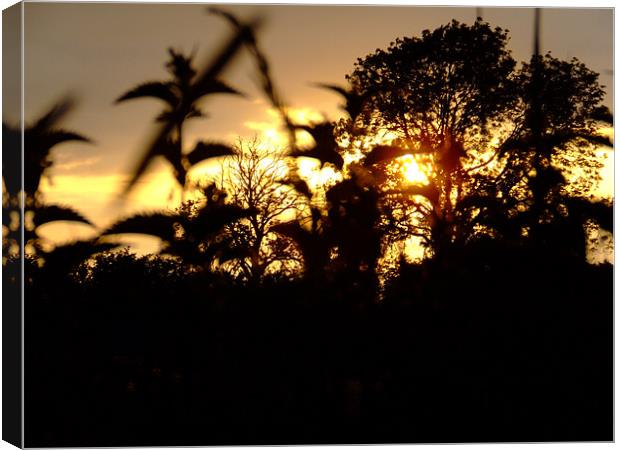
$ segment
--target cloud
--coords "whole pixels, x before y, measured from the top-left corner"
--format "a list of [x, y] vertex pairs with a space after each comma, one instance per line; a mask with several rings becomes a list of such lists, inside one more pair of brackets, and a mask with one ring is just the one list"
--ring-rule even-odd
[[94, 165], [100, 161], [101, 157], [98, 156], [79, 160], [68, 160], [64, 162], [60, 162], [56, 161], [53, 167], [55, 171], [60, 171], [64, 172], [73, 171], [74, 169], [88, 167]]
[[[263, 111], [263, 116], [266, 116], [266, 120], [247, 121], [242, 124], [248, 129], [257, 132], [257, 136], [260, 141], [265, 144], [270, 144], [279, 147], [286, 147], [288, 144], [288, 136], [284, 129], [279, 111], [272, 108], [268, 108]], [[287, 112], [293, 123], [301, 125], [320, 122], [328, 119], [325, 116], [317, 111], [310, 108], [287, 108]], [[312, 139], [306, 132], [300, 131], [296, 134], [298, 144], [303, 147], [312, 144]]]

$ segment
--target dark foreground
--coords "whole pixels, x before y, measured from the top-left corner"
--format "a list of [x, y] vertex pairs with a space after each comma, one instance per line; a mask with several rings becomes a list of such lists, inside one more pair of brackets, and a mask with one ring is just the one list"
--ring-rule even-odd
[[480, 247], [466, 260], [441, 265], [403, 266], [380, 303], [373, 298], [363, 278], [341, 274], [323, 281], [271, 281], [259, 287], [237, 285], [218, 276], [192, 275], [171, 261], [139, 259], [126, 255], [101, 257], [95, 270], [69, 278], [28, 268], [32, 281], [26, 289], [26, 339], [25, 418], [26, 446], [83, 446], [360, 443], [524, 441], [609, 441], [613, 439], [613, 312], [613, 267], [572, 263], [534, 253], [507, 254]]

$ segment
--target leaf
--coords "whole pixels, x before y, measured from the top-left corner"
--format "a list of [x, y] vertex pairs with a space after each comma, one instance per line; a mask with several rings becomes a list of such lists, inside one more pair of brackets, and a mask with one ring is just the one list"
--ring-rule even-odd
[[245, 97], [245, 95], [239, 91], [229, 86], [225, 83], [221, 81], [217, 80], [211, 80], [211, 81], [200, 86], [200, 89], [196, 89], [194, 93], [197, 99], [206, 95], [217, 94], [230, 94]]
[[241, 28], [242, 26], [241, 22], [232, 14], [218, 7], [207, 7], [207, 12], [211, 14], [217, 15], [223, 18], [229, 22], [233, 27], [237, 28]]
[[246, 28], [244, 42], [247, 48], [253, 56], [260, 76], [260, 83], [262, 89], [274, 108], [280, 115], [288, 132], [289, 142], [290, 147], [294, 149], [296, 145], [294, 128], [286, 109], [285, 105], [277, 91], [274, 84], [269, 62], [265, 55], [258, 46], [255, 31], [256, 25], [248, 30], [234, 15], [216, 7], [211, 7], [207, 9], [208, 12], [222, 17], [226, 20], [241, 34]]
[[[578, 131], [557, 131], [546, 135], [540, 139], [540, 146], [548, 148], [557, 148], [570, 142], [581, 139], [595, 145], [605, 146], [613, 148], [613, 143], [609, 137], [596, 134], [589, 134]], [[523, 136], [521, 137], [508, 139], [502, 145], [498, 154], [503, 154], [508, 151], [526, 151], [535, 149], [536, 142], [533, 136]]]
[[341, 106], [348, 114], [353, 121], [361, 114], [363, 107], [368, 95], [362, 95], [337, 85], [322, 83], [314, 83], [315, 86], [333, 91], [341, 95], [345, 100], [345, 104]]
[[275, 225], [269, 230], [289, 238], [293, 240], [297, 243], [302, 254], [307, 264], [315, 258], [317, 252], [321, 251], [321, 246], [318, 241], [317, 236], [304, 228], [296, 221], [288, 221], [290, 222], [280, 223]]
[[140, 84], [119, 97], [116, 101], [116, 103], [133, 99], [148, 97], [151, 97], [159, 99], [165, 102], [173, 108], [178, 104], [179, 100], [172, 89], [172, 84], [168, 82], [147, 82]]
[[[237, 53], [242, 44], [252, 35], [252, 29], [257, 26], [257, 20], [239, 29], [223, 46], [211, 63], [198, 75], [196, 80], [190, 90], [187, 101], [191, 104], [196, 100], [199, 93], [203, 92], [211, 86], [213, 81]], [[130, 179], [120, 196], [125, 197], [133, 188], [138, 180], [146, 170], [153, 158], [158, 154], [157, 148], [164, 144], [174, 127], [173, 121], [168, 121], [158, 128], [144, 149], [138, 163], [133, 171]]]
[[36, 227], [52, 222], [59, 221], [69, 221], [78, 222], [92, 226], [92, 223], [78, 212], [70, 207], [59, 205], [44, 205], [36, 207], [33, 211], [34, 215], [33, 221]]
[[604, 106], [599, 107], [594, 109], [590, 116], [591, 119], [609, 124], [609, 125], [613, 126], [613, 115], [608, 108]]
[[202, 265], [211, 260], [210, 256], [202, 252], [197, 243], [187, 239], [183, 239], [179, 240], [175, 240], [172, 242], [167, 242], [161, 250], [161, 254], [166, 254], [178, 257], [186, 264], [198, 265]]
[[235, 153], [234, 149], [228, 145], [219, 143], [199, 141], [191, 152], [186, 155], [187, 160], [192, 166], [201, 162], [207, 159], [224, 156], [234, 155]]
[[67, 244], [58, 246], [49, 252], [43, 252], [43, 256], [45, 261], [45, 268], [60, 272], [66, 272], [67, 268], [75, 265], [87, 259], [97, 253], [107, 251], [117, 247], [117, 244], [109, 243], [104, 243], [94, 240], [85, 240], [77, 241]]
[[591, 219], [597, 222], [600, 227], [613, 233], [613, 223], [614, 219], [613, 214], [613, 204], [610, 202], [602, 200], [596, 201], [591, 201], [581, 198], [572, 198], [567, 200], [570, 213], [579, 215], [582, 220]]
[[504, 141], [499, 147], [497, 152], [498, 156], [502, 156], [509, 152], [518, 151], [526, 151], [532, 149], [533, 145], [532, 140], [530, 136], [520, 136], [516, 137], [511, 137]]
[[277, 224], [272, 226], [270, 230], [277, 233], [290, 238], [296, 241], [301, 244], [309, 244], [311, 233], [300, 225], [297, 221], [290, 221]]
[[36, 149], [38, 154], [46, 154], [53, 146], [70, 141], [77, 141], [91, 143], [92, 141], [88, 138], [75, 132], [59, 129], [50, 131], [40, 136], [34, 137], [28, 134], [25, 135], [25, 145], [26, 149], [31, 150], [29, 145], [31, 140], [36, 142], [38, 149]]
[[[51, 162], [48, 158], [51, 149], [58, 144], [70, 141], [91, 142], [89, 139], [80, 134], [62, 129], [52, 129], [55, 124], [73, 108], [74, 100], [67, 98], [58, 103], [49, 111], [31, 126], [23, 130], [23, 139], [24, 153], [23, 158], [24, 188], [27, 194], [33, 195], [38, 188], [41, 177], [46, 169], [51, 166]], [[11, 196], [15, 196], [21, 188], [21, 181], [19, 168], [20, 160], [19, 156], [22, 150], [22, 131], [3, 123], [3, 142], [8, 155], [6, 161], [9, 167], [3, 167], [3, 176], [7, 191]]]
[[432, 184], [428, 184], [423, 186], [413, 185], [408, 186], [400, 191], [407, 195], [419, 195], [424, 197], [428, 199], [433, 205], [437, 205], [439, 198], [440, 193], [438, 189]]
[[162, 149], [168, 149], [168, 143], [169, 135], [173, 127], [173, 122], [165, 122], [154, 135], [142, 156], [138, 161], [131, 173], [131, 177], [121, 195], [126, 196], [135, 185], [138, 180], [146, 171], [146, 170], [155, 157], [162, 154]]
[[303, 256], [306, 270], [307, 273], [319, 273], [323, 270], [329, 259], [329, 246], [328, 242], [324, 237], [309, 231], [304, 228], [296, 221], [291, 221], [280, 223], [273, 226], [270, 230], [289, 238], [296, 242]]
[[411, 151], [401, 147], [386, 145], [376, 145], [367, 155], [364, 161], [364, 165], [367, 166], [373, 165], [385, 162], [411, 153]]
[[310, 125], [293, 125], [294, 128], [303, 130], [309, 133], [315, 141], [315, 146], [307, 151], [295, 150], [289, 154], [293, 157], [308, 157], [318, 159], [323, 163], [330, 163], [342, 170], [344, 163], [342, 156], [338, 153], [339, 148], [333, 134], [334, 132], [334, 124], [330, 122], [323, 122]]
[[49, 130], [53, 126], [72, 109], [75, 107], [75, 100], [70, 97], [66, 97], [53, 106], [50, 110], [35, 122], [32, 126], [28, 127], [29, 130], [35, 130], [40, 133], [43, 130]]
[[281, 185], [282, 184], [288, 185], [292, 187], [299, 193], [310, 199], [312, 198], [312, 193], [306, 181], [298, 177], [296, 178], [287, 178], [280, 180]]
[[339, 94], [344, 98], [346, 99], [350, 93], [348, 90], [340, 86], [332, 84], [322, 83], [313, 83], [315, 86], [326, 89], [331, 90]]
[[170, 242], [174, 239], [175, 233], [175, 224], [183, 222], [183, 218], [164, 212], [153, 212], [155, 213], [139, 214], [135, 215], [115, 223], [102, 233], [102, 235], [121, 234], [143, 234], [155, 236], [165, 241]]
[[596, 134], [589, 134], [575, 131], [573, 132], [556, 132], [543, 138], [543, 145], [550, 147], [558, 147], [568, 142], [580, 139], [584, 140], [592, 144], [609, 147], [614, 147], [609, 137]]
[[202, 208], [192, 220], [190, 224], [191, 228], [190, 232], [201, 239], [212, 233], [216, 232], [225, 226], [243, 218], [249, 217], [256, 214], [256, 211], [239, 207], [234, 205], [219, 205], [215, 206]]
[[[186, 119], [195, 118], [208, 118], [209, 116], [208, 114], [202, 111], [193, 105], [191, 109], [189, 112], [186, 116]], [[162, 113], [161, 118], [162, 119], [159, 118], [157, 119], [163, 121], [165, 113]]]
[[53, 164], [49, 159], [49, 154], [52, 148], [59, 144], [71, 141], [91, 142], [89, 139], [75, 132], [63, 130], [53, 130], [29, 129], [24, 132], [24, 188], [27, 194], [33, 195], [37, 191], [44, 171]]
[[606, 136], [598, 135], [584, 135], [579, 137], [593, 144], [612, 148], [615, 146], [614, 145], [610, 138]]
[[213, 60], [197, 78], [192, 90], [192, 98], [196, 99], [198, 94], [205, 91], [215, 82], [216, 78], [223, 69], [232, 59], [237, 53], [243, 43], [253, 38], [254, 29], [258, 27], [260, 21], [254, 20], [244, 24], [239, 24], [237, 31], [230, 40], [226, 42]]
[[21, 176], [20, 164], [21, 154], [21, 135], [20, 131], [4, 123], [2, 125], [2, 138], [4, 150], [2, 173], [6, 191], [11, 197], [15, 197], [21, 189]]
[[217, 257], [220, 264], [225, 263], [229, 261], [251, 257], [252, 251], [250, 248], [238, 245], [231, 245], [231, 242], [224, 241], [214, 244], [210, 247], [213, 257]]

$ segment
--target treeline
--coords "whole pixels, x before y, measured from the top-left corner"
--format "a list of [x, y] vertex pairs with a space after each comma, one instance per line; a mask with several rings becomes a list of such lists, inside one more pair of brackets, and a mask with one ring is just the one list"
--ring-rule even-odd
[[[417, 37], [399, 39], [356, 62], [346, 87], [320, 85], [341, 95], [346, 116], [336, 122], [295, 124], [277, 91], [269, 64], [251, 24], [215, 9], [233, 27], [233, 36], [206, 67], [198, 71], [191, 58], [171, 49], [168, 80], [143, 82], [119, 97], [118, 102], [150, 96], [166, 104], [149, 145], [142, 151], [123, 196], [130, 192], [156, 156], [167, 160], [185, 198], [198, 188], [202, 198], [185, 202], [175, 211], [139, 214], [119, 220], [94, 238], [49, 249], [42, 245], [38, 227], [57, 220], [90, 222], [72, 207], [47, 204], [38, 186], [53, 164], [51, 148], [68, 140], [89, 140], [58, 125], [72, 103], [65, 100], [25, 130], [25, 175], [23, 193], [17, 176], [4, 172], [3, 257], [5, 280], [19, 282], [20, 195], [24, 193], [26, 260], [26, 440], [28, 446], [270, 444], [414, 442], [612, 440], [612, 266], [586, 262], [586, 249], [597, 230], [612, 230], [612, 202], [591, 197], [601, 165], [595, 150], [612, 142], [600, 131], [613, 123], [597, 75], [577, 60], [562, 61], [535, 48], [530, 62], [517, 64], [507, 48], [508, 32], [479, 20], [472, 25], [451, 23]], [[198, 102], [211, 94], [244, 95], [219, 78], [221, 71], [243, 47], [253, 57], [265, 96], [280, 115], [290, 140], [287, 150], [266, 149], [255, 141], [234, 145], [206, 140], [187, 146], [183, 139], [185, 122], [204, 116]], [[141, 257], [120, 250], [116, 236], [129, 233], [149, 234], [161, 239], [161, 254]], [[221, 176], [196, 187], [187, 178], [193, 165], [223, 157]], [[299, 174], [300, 157], [314, 158], [337, 175], [319, 184]], [[393, 250], [414, 237], [425, 248], [425, 257], [414, 262]], [[405, 158], [417, 167], [424, 181], [409, 182], [403, 178]], [[3, 141], [19, 143], [19, 131], [3, 123]], [[298, 131], [310, 133], [311, 148], [299, 148]]]

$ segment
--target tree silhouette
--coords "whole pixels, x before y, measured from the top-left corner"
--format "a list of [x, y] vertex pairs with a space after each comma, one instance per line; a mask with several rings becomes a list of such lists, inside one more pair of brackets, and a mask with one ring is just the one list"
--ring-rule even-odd
[[256, 140], [245, 143], [239, 141], [235, 155], [225, 161], [222, 165], [220, 185], [227, 191], [231, 204], [255, 211], [247, 220], [237, 222], [228, 226], [233, 248], [246, 249], [250, 257], [235, 260], [236, 271], [240, 271], [245, 279], [252, 282], [258, 282], [267, 274], [275, 270], [280, 273], [290, 275], [298, 271], [299, 257], [291, 241], [273, 231], [273, 227], [292, 216], [298, 215], [305, 203], [303, 199], [311, 194], [305, 182], [300, 179], [293, 180], [287, 175], [288, 171], [283, 155], [276, 150], [267, 149]]
[[[478, 20], [471, 26], [454, 22], [433, 31], [424, 31], [421, 37], [397, 39], [387, 50], [380, 50], [358, 61], [354, 70], [348, 78], [355, 90], [367, 94], [365, 124], [370, 134], [385, 128], [396, 135], [393, 145], [371, 148], [366, 156], [365, 165], [378, 173], [390, 160], [408, 153], [413, 154], [418, 162], [430, 166], [428, 185], [389, 190], [392, 204], [408, 208], [421, 226], [421, 233], [436, 254], [457, 241], [465, 242], [474, 235], [489, 233], [489, 228], [518, 240], [524, 231], [511, 219], [527, 210], [529, 215], [541, 216], [542, 210], [528, 204], [526, 191], [531, 192], [538, 206], [553, 190], [566, 194], [566, 189], [572, 189], [572, 195], [583, 195], [595, 183], [599, 166], [593, 144], [609, 144], [608, 139], [598, 133], [602, 121], [611, 119], [609, 113], [601, 104], [603, 92], [597, 81], [597, 75], [578, 61], [561, 61], [548, 55], [544, 58], [536, 55], [519, 70], [506, 47], [508, 32]], [[568, 184], [564, 178], [574, 169], [581, 172], [577, 183]]]
[[[464, 159], [488, 145], [492, 132], [510, 117], [516, 94], [512, 75], [515, 63], [506, 47], [508, 33], [500, 28], [493, 28], [479, 20], [470, 26], [454, 21], [431, 32], [425, 29], [420, 37], [398, 39], [385, 50], [380, 50], [358, 61], [348, 79], [355, 91], [368, 93], [366, 125], [372, 133], [387, 129], [397, 136], [395, 144], [414, 155], [423, 155], [422, 160], [433, 167], [430, 182], [441, 195], [428, 201], [436, 200], [430, 209], [434, 231], [433, 244], [438, 247], [441, 239], [451, 239], [436, 231], [448, 229], [454, 206], [454, 195], [462, 192], [465, 174]], [[403, 152], [395, 152], [396, 157]]]
[[270, 228], [274, 232], [291, 239], [296, 243], [303, 259], [304, 274], [305, 278], [313, 282], [325, 282], [325, 272], [330, 260], [330, 250], [332, 249], [331, 234], [328, 230], [320, 208], [314, 206], [310, 206], [309, 225], [303, 220], [293, 220], [276, 224]]
[[[63, 101], [28, 131], [25, 151], [32, 151], [32, 177], [23, 197], [19, 178], [4, 172], [4, 236], [21, 242], [21, 220], [33, 254], [6, 258], [4, 280], [25, 287], [25, 425], [27, 446], [208, 445], [249, 444], [606, 440], [613, 439], [613, 265], [588, 262], [585, 242], [613, 226], [612, 202], [589, 196], [598, 176], [597, 146], [612, 144], [600, 128], [613, 122], [595, 73], [576, 60], [564, 61], [540, 53], [537, 36], [533, 59], [517, 68], [506, 48], [507, 32], [477, 20], [471, 27], [454, 22], [414, 38], [403, 38], [359, 61], [350, 77], [351, 86], [317, 85], [341, 96], [344, 119], [306, 124], [293, 124], [275, 86], [271, 68], [255, 34], [257, 21], [247, 23], [216, 9], [234, 27], [234, 35], [198, 76], [188, 57], [171, 50], [170, 80], [139, 85], [119, 99], [154, 97], [167, 105], [124, 194], [130, 190], [155, 156], [165, 156], [186, 194], [187, 171], [201, 160], [223, 155], [221, 175], [198, 187], [200, 195], [172, 210], [146, 211], [118, 220], [95, 238], [46, 249], [39, 229], [53, 221], [91, 222], [73, 207], [45, 203], [39, 181], [53, 166], [53, 145], [85, 138], [63, 130], [57, 125], [71, 104]], [[289, 132], [290, 147], [280, 151], [253, 140], [233, 147], [202, 141], [188, 153], [182, 144], [184, 121], [201, 115], [197, 102], [208, 93], [233, 91], [217, 81], [220, 73], [244, 45], [255, 60], [260, 86]], [[157, 255], [137, 256], [128, 249], [113, 251], [121, 234], [156, 236], [162, 242]], [[299, 159], [307, 156], [335, 169], [335, 177], [320, 181], [304, 175]], [[412, 263], [403, 246], [415, 237], [429, 249], [424, 257]], [[20, 131], [3, 126], [3, 137], [11, 148], [20, 148]], [[308, 149], [298, 148], [294, 133], [308, 131], [313, 141]], [[613, 250], [613, 237], [604, 232], [598, 240]], [[25, 216], [20, 218], [20, 196], [25, 198]], [[406, 168], [417, 170], [419, 177], [407, 176]]]
[[[184, 172], [188, 161], [182, 155], [182, 128], [178, 127], [189, 117], [195, 116], [199, 112], [195, 104], [198, 100], [208, 94], [223, 90], [230, 93], [234, 92], [217, 79], [220, 73], [232, 60], [237, 54], [242, 45], [253, 36], [253, 31], [259, 24], [259, 20], [252, 20], [240, 25], [236, 32], [221, 48], [210, 62], [202, 71], [196, 72], [191, 68], [189, 59], [171, 51], [172, 60], [171, 67], [176, 83], [182, 89], [173, 96], [165, 92], [174, 86], [169, 84], [163, 88], [159, 87], [155, 89], [158, 93], [155, 98], [165, 99], [174, 107], [166, 115], [167, 120], [157, 129], [143, 150], [136, 166], [132, 171], [131, 178], [123, 192], [125, 196], [135, 185], [153, 159], [159, 155], [167, 155], [171, 159], [178, 180], [185, 181]], [[223, 147], [219, 145], [212, 149], [206, 143], [207, 155], [213, 151], [219, 155]], [[192, 160], [196, 161], [202, 155], [199, 151]], [[147, 86], [159, 86], [158, 82], [145, 84]], [[153, 96], [154, 92], [150, 91], [146, 95]], [[137, 92], [140, 94], [140, 85]]]
[[173, 49], [169, 49], [170, 59], [166, 66], [172, 77], [171, 81], [143, 83], [130, 90], [117, 99], [117, 103], [138, 98], [149, 97], [161, 100], [166, 104], [167, 108], [157, 117], [157, 121], [166, 123], [171, 131], [153, 151], [145, 156], [134, 171], [134, 178], [139, 177], [146, 169], [152, 158], [157, 155], [163, 156], [173, 167], [174, 175], [181, 188], [185, 190], [187, 174], [190, 167], [206, 159], [233, 154], [232, 149], [224, 144], [199, 141], [189, 153], [184, 153], [183, 146], [183, 127], [187, 119], [205, 117], [204, 112], [198, 107], [197, 102], [204, 96], [216, 94], [225, 94], [242, 95], [238, 91], [230, 87], [220, 80], [214, 79], [196, 85], [196, 71], [193, 66], [192, 59]]
[[581, 261], [584, 256], [589, 221], [593, 221], [610, 230], [611, 206], [609, 202], [588, 198], [600, 179], [598, 172], [602, 165], [596, 153], [600, 146], [613, 146], [608, 137], [601, 133], [601, 127], [613, 123], [609, 109], [601, 105], [605, 93], [598, 82], [598, 75], [576, 59], [562, 61], [547, 53], [544, 57], [535, 52], [531, 60], [516, 75], [519, 97], [517, 109], [519, 120], [515, 122], [512, 134], [501, 146], [498, 156], [498, 170], [494, 173], [476, 177], [471, 189], [475, 194], [460, 205], [460, 218], [471, 217], [472, 208], [482, 208], [475, 221], [516, 240], [525, 236], [534, 241], [535, 247], [544, 248], [552, 243], [553, 252], [569, 251], [569, 256]]
[[[471, 27], [454, 21], [433, 31], [424, 30], [420, 38], [403, 38], [391, 43], [387, 50], [380, 50], [357, 61], [354, 71], [347, 78], [355, 91], [369, 96], [366, 103], [370, 111], [367, 123], [375, 129], [387, 129], [397, 134], [401, 144], [412, 152], [429, 153], [439, 153], [446, 143], [464, 145], [466, 150], [474, 148], [510, 110], [514, 91], [510, 76], [516, 64], [506, 47], [507, 32], [499, 28], [493, 29], [487, 24], [477, 20]], [[445, 163], [449, 164], [458, 154], [458, 149], [452, 147]]]
[[[89, 139], [77, 133], [59, 128], [57, 123], [66, 116], [74, 106], [74, 100], [68, 97], [55, 105], [39, 119], [24, 129], [24, 192], [33, 200], [38, 191], [42, 178], [48, 174], [48, 170], [52, 165], [51, 152], [52, 148], [63, 143], [73, 141], [90, 142]], [[9, 195], [16, 196], [20, 189], [18, 174], [8, 173], [3, 173], [6, 188]], [[10, 142], [19, 141], [21, 133], [19, 129], [3, 123], [3, 138]]]
[[[70, 98], [65, 98], [59, 102], [40, 118], [24, 128], [24, 168], [23, 191], [19, 174], [8, 170], [3, 170], [3, 231], [3, 257], [25, 251], [42, 260], [49, 272], [61, 273], [95, 253], [112, 248], [113, 245], [101, 243], [96, 240], [75, 241], [46, 251], [43, 247], [39, 228], [51, 222], [65, 221], [94, 226], [91, 222], [70, 206], [49, 204], [45, 203], [40, 188], [42, 178], [50, 176], [49, 171], [53, 166], [52, 148], [70, 141], [90, 143], [89, 139], [78, 133], [64, 129], [58, 124], [73, 109], [75, 102]], [[3, 139], [7, 144], [7, 149], [18, 149], [21, 141], [21, 131], [3, 122]], [[20, 229], [23, 220], [23, 240], [25, 248], [21, 248], [21, 238]], [[23, 192], [23, 204], [20, 197]]]
[[170, 255], [180, 258], [182, 262], [207, 272], [211, 271], [213, 265], [217, 260], [224, 262], [231, 258], [246, 257], [246, 249], [232, 250], [232, 241], [222, 234], [222, 229], [229, 224], [252, 215], [255, 211], [225, 203], [226, 193], [216, 188], [214, 183], [202, 188], [204, 200], [197, 203], [191, 201], [185, 203], [174, 212], [161, 212], [141, 213], [118, 221], [102, 232], [102, 236], [106, 236], [122, 234], [144, 234], [158, 237], [162, 242], [161, 254]]

